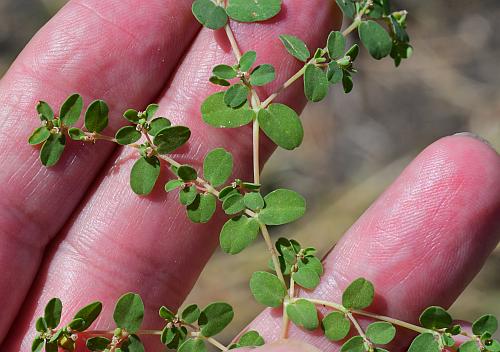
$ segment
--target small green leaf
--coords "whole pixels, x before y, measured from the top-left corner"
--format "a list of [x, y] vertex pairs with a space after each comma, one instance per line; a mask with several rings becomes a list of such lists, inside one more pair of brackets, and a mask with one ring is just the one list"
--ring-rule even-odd
[[181, 126], [170, 126], [159, 131], [154, 138], [153, 142], [157, 147], [158, 153], [162, 154], [166, 154], [170, 153], [174, 151], [186, 143], [189, 139], [191, 135], [191, 131], [187, 127]]
[[198, 194], [197, 191], [195, 184], [191, 186], [182, 188], [179, 193], [179, 199], [182, 205], [188, 206], [194, 202]]
[[149, 104], [144, 112], [147, 119], [148, 120], [152, 119], [154, 115], [155, 115], [159, 108], [159, 105], [157, 104]]
[[342, 312], [335, 311], [328, 314], [322, 321], [322, 325], [326, 336], [329, 340], [334, 341], [339, 341], [345, 338], [348, 334], [350, 330], [351, 326], [350, 320]]
[[392, 324], [387, 322], [380, 321], [376, 322], [370, 324], [367, 328], [366, 333], [367, 337], [375, 344], [387, 344], [391, 342], [394, 338], [396, 333], [396, 328]]
[[366, 308], [372, 304], [374, 297], [375, 292], [373, 284], [367, 280], [363, 278], [359, 278], [354, 281], [347, 287], [343, 293], [342, 298], [342, 303], [345, 308], [350, 309], [362, 309]]
[[218, 65], [213, 68], [213, 75], [219, 78], [226, 80], [232, 79], [237, 77], [237, 71], [232, 67], [228, 65], [223, 64], [219, 65]]
[[162, 331], [161, 340], [161, 341], [164, 345], [168, 345], [169, 344], [173, 341], [176, 336], [176, 328], [170, 328], [167, 326], [166, 325]]
[[386, 30], [379, 24], [374, 21], [371, 20], [367, 21], [363, 21], [359, 26], [359, 33], [360, 39], [369, 52], [372, 57], [378, 60], [389, 55], [391, 53], [392, 45], [392, 40], [390, 36]]
[[208, 193], [206, 194], [199, 194], [191, 204], [187, 208], [187, 212], [188, 216], [193, 222], [198, 223], [205, 223], [209, 221], [212, 217], [215, 212], [216, 208], [216, 199], [214, 195]]
[[208, 124], [215, 127], [224, 128], [236, 128], [247, 124], [253, 120], [255, 116], [255, 112], [249, 108], [248, 103], [236, 109], [228, 107], [224, 102], [224, 98], [225, 92], [218, 92], [208, 97], [203, 103], [201, 107], [202, 119]]
[[190, 324], [191, 324], [197, 321], [199, 317], [201, 312], [199, 308], [196, 304], [192, 304], [188, 306], [182, 311], [181, 318], [185, 323]]
[[48, 330], [47, 322], [46, 322], [44, 317], [39, 317], [36, 321], [35, 327], [38, 332], [46, 332], [47, 328]]
[[285, 189], [279, 189], [270, 193], [264, 197], [265, 207], [259, 214], [259, 219], [267, 225], [282, 225], [294, 221], [303, 216], [306, 208], [305, 199], [297, 193], [293, 191]]
[[336, 0], [337, 4], [340, 8], [345, 16], [349, 17], [349, 18], [353, 19], [356, 13], [356, 9], [355, 2], [352, 0]]
[[353, 82], [351, 74], [348, 71], [344, 70], [343, 69], [343, 73], [342, 82], [344, 91], [346, 94], [351, 92], [353, 88]]
[[232, 108], [237, 108], [241, 106], [247, 102], [249, 91], [248, 87], [242, 84], [235, 84], [226, 91], [224, 95], [224, 103], [228, 106]]
[[167, 320], [171, 321], [172, 320], [175, 318], [175, 315], [171, 310], [164, 306], [162, 306], [159, 311], [159, 316], [164, 319]]
[[142, 323], [144, 316], [144, 306], [143, 302], [141, 298], [138, 294], [131, 293], [127, 293], [120, 297], [116, 304], [113, 315], [113, 318], [117, 326], [117, 327], [125, 329], [128, 333], [136, 333], [139, 329]]
[[246, 193], [244, 196], [244, 205], [248, 208], [254, 211], [258, 211], [262, 209], [264, 206], [264, 202], [263, 198], [260, 193], [254, 192], [250, 192], [252, 193]]
[[148, 195], [152, 191], [159, 176], [161, 167], [160, 166], [160, 162], [157, 157], [145, 158], [147, 157], [142, 157], [137, 160], [131, 170], [130, 179], [130, 184], [132, 189], [136, 194], [141, 195]]
[[307, 330], [315, 330], [319, 325], [318, 314], [315, 305], [309, 301], [305, 299], [298, 299], [298, 300], [286, 306], [286, 311], [290, 319], [294, 324]]
[[43, 101], [39, 101], [36, 107], [36, 109], [39, 115], [41, 121], [49, 121], [54, 119], [54, 113], [52, 109], [49, 104]]
[[260, 126], [266, 135], [277, 145], [287, 150], [292, 150], [298, 147], [302, 142], [304, 134], [303, 127], [298, 114], [291, 108], [283, 104], [270, 104], [268, 108], [260, 110], [258, 114], [258, 118]]
[[201, 334], [206, 337], [209, 337], [217, 334], [224, 330], [229, 324], [232, 320], [234, 316], [234, 312], [232, 307], [228, 304], [223, 302], [216, 302], [210, 304], [202, 311], [198, 320], [198, 324], [201, 328]]
[[51, 134], [49, 130], [44, 126], [38, 127], [40, 128], [35, 129], [31, 136], [29, 138], [28, 143], [32, 145], [36, 145], [44, 142], [49, 138]]
[[252, 331], [248, 331], [241, 336], [238, 342], [239, 346], [242, 347], [258, 347], [264, 345], [264, 340], [262, 336], [256, 331], [250, 330]]
[[228, 20], [228, 17], [224, 8], [215, 4], [212, 0], [195, 0], [192, 6], [192, 11], [197, 20], [204, 26], [211, 29], [216, 30], [221, 28], [225, 26]]
[[62, 307], [62, 303], [60, 299], [58, 298], [52, 298], [47, 304], [45, 308], [44, 314], [44, 318], [48, 328], [55, 328], [59, 325], [61, 317]]
[[482, 316], [474, 322], [472, 326], [472, 330], [474, 334], [480, 336], [487, 332], [491, 334], [492, 335], [497, 331], [498, 327], [498, 321], [496, 317], [490, 314], [487, 314]]
[[227, 9], [227, 14], [233, 19], [240, 22], [255, 22], [267, 20], [277, 15], [281, 10], [281, 0], [254, 0], [250, 1], [246, 0], [230, 0]]
[[94, 337], [87, 339], [86, 343], [86, 347], [91, 351], [103, 351], [111, 344], [111, 340], [105, 337], [99, 336], [95, 337]]
[[68, 133], [71, 139], [75, 141], [85, 141], [87, 137], [86, 136], [84, 131], [78, 128], [70, 128], [68, 131]]
[[365, 347], [364, 339], [360, 336], [354, 336], [347, 341], [343, 344], [340, 350], [342, 352], [364, 352], [369, 350]]
[[109, 109], [107, 105], [104, 101], [100, 100], [96, 100], [89, 105], [85, 114], [85, 126], [89, 132], [100, 132], [106, 128], [108, 124], [108, 119]]
[[285, 297], [287, 293], [286, 289], [282, 283], [276, 275], [267, 272], [259, 271], [253, 273], [250, 282], [250, 288], [253, 295], [256, 301], [268, 307], [277, 307], [281, 306]]
[[183, 165], [178, 168], [177, 173], [179, 177], [180, 178], [184, 181], [186, 182], [193, 181], [197, 179], [197, 173], [195, 169], [190, 166], [186, 165]]
[[257, 66], [252, 72], [250, 76], [250, 83], [254, 86], [263, 86], [273, 81], [275, 78], [276, 72], [275, 74], [275, 69], [272, 65], [268, 64], [264, 64]]
[[476, 341], [467, 341], [460, 345], [458, 352], [480, 352], [480, 349]]
[[125, 111], [123, 115], [125, 119], [126, 119], [130, 122], [137, 124], [137, 122], [138, 124], [140, 119], [138, 115], [138, 111], [133, 109], [129, 109]]
[[307, 257], [301, 259], [298, 263], [299, 268], [304, 267], [306, 267], [312, 270], [320, 277], [323, 273], [323, 266], [321, 262], [317, 257], [313, 256], [305, 256]]
[[290, 54], [302, 62], [306, 62], [311, 55], [309, 50], [304, 42], [299, 38], [292, 35], [280, 35], [280, 39], [283, 44], [288, 52]]
[[122, 352], [145, 352], [144, 346], [143, 345], [140, 339], [137, 335], [130, 335], [126, 341], [122, 344], [121, 349]]
[[80, 331], [85, 324], [85, 320], [84, 320], [81, 318], [76, 318], [78, 319], [73, 319], [67, 326], [71, 329], [75, 331]]
[[302, 287], [308, 289], [313, 289], [318, 286], [320, 282], [320, 278], [316, 271], [305, 266], [299, 268], [298, 271], [293, 273], [292, 277], [297, 284]]
[[329, 86], [327, 77], [324, 71], [320, 68], [312, 64], [308, 64], [306, 68], [304, 75], [304, 93], [308, 100], [314, 102], [318, 102], [324, 99], [327, 95]]
[[336, 84], [342, 81], [343, 75], [343, 71], [342, 69], [337, 62], [333, 61], [329, 63], [327, 73], [327, 77], [328, 81], [332, 84]]
[[239, 69], [243, 72], [248, 72], [252, 66], [255, 62], [257, 57], [257, 55], [255, 51], [248, 51], [244, 53], [240, 59], [239, 64]]
[[115, 135], [115, 138], [118, 144], [125, 145], [133, 144], [134, 143], [138, 141], [141, 137], [141, 133], [137, 130], [135, 126], [126, 126], [121, 128], [120, 128]]
[[424, 333], [419, 335], [414, 339], [409, 348], [407, 352], [440, 352], [441, 350], [438, 342], [435, 338], [433, 334], [429, 333]]
[[218, 148], [211, 151], [205, 156], [203, 164], [203, 174], [206, 179], [212, 186], [216, 187], [220, 186], [225, 183], [232, 173], [233, 165], [233, 158], [231, 154], [222, 148]]
[[45, 342], [45, 340], [39, 336], [35, 337], [35, 338], [32, 343], [31, 350], [33, 352], [41, 352], [43, 349]]
[[448, 312], [442, 308], [435, 306], [431, 306], [424, 310], [419, 319], [423, 327], [430, 329], [438, 329], [447, 328], [451, 326], [452, 322], [452, 318]]
[[215, 76], [211, 76], [209, 79], [210, 82], [216, 85], [227, 87], [231, 85], [232, 84], [228, 81], [224, 79], [219, 78]]
[[344, 55], [344, 54], [346, 43], [345, 37], [343, 36], [341, 32], [337, 31], [332, 31], [329, 36], [328, 39], [327, 44], [328, 54], [331, 59], [336, 59]]
[[201, 339], [188, 339], [179, 347], [177, 351], [180, 352], [206, 352], [207, 350], [206, 346], [203, 340]]
[[229, 215], [233, 215], [238, 213], [244, 210], [245, 208], [243, 197], [243, 195], [237, 193], [227, 197], [224, 199], [222, 207], [225, 213]]
[[355, 44], [346, 52], [346, 56], [349, 56], [351, 60], [351, 62], [355, 61], [359, 53], [359, 46], [356, 44]]
[[171, 126], [171, 122], [167, 119], [163, 117], [159, 117], [154, 119], [150, 122], [150, 128], [148, 132], [148, 134], [154, 137], [163, 129]]
[[60, 112], [60, 119], [65, 126], [73, 126], [77, 122], [80, 117], [83, 107], [83, 101], [82, 97], [78, 94], [74, 94], [69, 96], [66, 100], [61, 107]]
[[259, 224], [255, 219], [247, 217], [245, 214], [231, 219], [226, 222], [223, 227], [220, 234], [220, 245], [223, 251], [232, 255], [240, 253], [243, 250], [256, 239], [259, 229]]
[[64, 150], [66, 143], [66, 136], [60, 133], [55, 134], [51, 134], [47, 140], [44, 143], [40, 151], [40, 159], [43, 165], [47, 167], [54, 166], [59, 160]]
[[84, 323], [78, 327], [78, 329], [74, 328], [74, 330], [79, 331], [83, 331], [89, 328], [91, 325], [97, 318], [100, 314], [102, 310], [102, 302], [96, 301], [84, 307], [78, 311], [75, 315], [73, 319], [83, 319]]

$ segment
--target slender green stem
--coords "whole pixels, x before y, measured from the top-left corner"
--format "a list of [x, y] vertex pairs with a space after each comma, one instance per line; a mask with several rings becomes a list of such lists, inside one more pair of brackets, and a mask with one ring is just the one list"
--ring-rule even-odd
[[278, 257], [267, 228], [265, 224], [261, 223], [260, 224], [260, 228], [264, 239], [272, 258], [274, 268], [280, 281], [286, 286], [286, 284], [279, 262]]
[[228, 24], [226, 24], [224, 28], [229, 41], [234, 55], [237, 62], [239, 62], [241, 58], [242, 55], [233, 32], [228, 22]]
[[260, 132], [260, 128], [259, 123], [257, 118], [255, 118], [253, 122], [252, 136], [253, 140], [253, 167], [254, 183], [259, 184], [260, 184]]
[[209, 337], [205, 340], [214, 346], [222, 351], [229, 351], [229, 348], [224, 345], [215, 339], [211, 337]]
[[358, 333], [363, 339], [367, 345], [371, 347], [371, 351], [373, 349], [373, 345], [372, 343], [367, 337], [364, 331], [360, 325], [359, 324], [357, 320], [352, 314], [353, 313], [348, 312], [346, 315], [353, 324]]
[[428, 329], [409, 323], [396, 319], [385, 316], [375, 314], [360, 310], [352, 310], [353, 315], [354, 314], [372, 318], [378, 320], [385, 321], [404, 328], [420, 333], [434, 333], [434, 331], [429, 329]]
[[[78, 334], [95, 336], [106, 335], [114, 335], [114, 330], [89, 330], [82, 332], [78, 333]], [[160, 335], [162, 334], [162, 330], [140, 330], [135, 333], [137, 335]]]

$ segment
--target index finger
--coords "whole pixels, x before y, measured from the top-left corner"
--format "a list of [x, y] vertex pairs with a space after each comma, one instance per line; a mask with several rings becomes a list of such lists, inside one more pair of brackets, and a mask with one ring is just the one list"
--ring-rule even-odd
[[[27, 138], [39, 122], [36, 116], [35, 105], [39, 99], [48, 99], [51, 105], [57, 106], [71, 93], [80, 92], [87, 103], [98, 97], [109, 101], [111, 116], [121, 114], [128, 105], [144, 106], [158, 95], [182, 54], [200, 27], [192, 17], [189, 2], [170, 0], [139, 1], [135, 0], [117, 1], [75, 0], [68, 3], [30, 42], [0, 82], [0, 158], [3, 164], [0, 173], [0, 268], [5, 268], [0, 284], [0, 302], [8, 302], [0, 318], [0, 343], [23, 300], [36, 272], [45, 246], [63, 225], [78, 203], [103, 164], [113, 151], [109, 145], [99, 145], [91, 152], [74, 142], [58, 165], [50, 170], [43, 167], [38, 159], [38, 150], [28, 145]], [[119, 119], [111, 119], [111, 127], [117, 127]]]

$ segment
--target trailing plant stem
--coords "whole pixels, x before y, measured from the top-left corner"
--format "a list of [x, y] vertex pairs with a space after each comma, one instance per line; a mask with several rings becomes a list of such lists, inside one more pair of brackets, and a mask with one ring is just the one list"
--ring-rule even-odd
[[369, 339], [367, 337], [364, 331], [356, 319], [352, 314], [353, 313], [348, 312], [346, 315], [353, 324], [358, 333], [363, 339], [368, 346], [373, 347], [373, 345]]
[[286, 288], [286, 283], [280, 266], [277, 254], [266, 225], [262, 223], [259, 223], [262, 234], [269, 251], [271, 254], [272, 259], [274, 267], [274, 268], [279, 279], [283, 284]]

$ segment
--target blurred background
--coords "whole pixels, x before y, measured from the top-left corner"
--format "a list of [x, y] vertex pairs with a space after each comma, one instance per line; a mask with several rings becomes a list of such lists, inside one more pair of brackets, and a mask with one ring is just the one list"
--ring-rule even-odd
[[[283, 227], [272, 236], [290, 235], [305, 244], [315, 246], [325, 254], [330, 247], [396, 177], [415, 155], [429, 144], [441, 137], [463, 131], [472, 131], [487, 139], [500, 151], [500, 37], [496, 33], [500, 25], [500, 2], [496, 0], [438, 0], [432, 1], [400, 0], [394, 2], [395, 7], [409, 9], [409, 31], [415, 51], [413, 58], [404, 62], [397, 71], [389, 58], [379, 62], [369, 59], [364, 51], [357, 65], [359, 72], [355, 77], [355, 90], [346, 96], [336, 88], [324, 102], [306, 107], [303, 117], [306, 132], [303, 146], [295, 153], [279, 151], [269, 160], [263, 178], [275, 180], [275, 186], [290, 187], [306, 195], [309, 207], [308, 216], [291, 228]], [[248, 323], [262, 308], [249, 296], [248, 279], [253, 271], [264, 268], [267, 260], [264, 244], [258, 241], [245, 255], [232, 257], [217, 252], [203, 273], [188, 301], [204, 304], [214, 300], [226, 299], [236, 308], [236, 320], [224, 338], [229, 339]], [[33, 34], [67, 1], [62, 0], [0, 0], [0, 77]], [[482, 271], [451, 309], [456, 316], [469, 321], [486, 311], [500, 316], [500, 251], [498, 247]], [[228, 275], [215, 283], [212, 278], [229, 268], [236, 268], [242, 275]], [[328, 191], [316, 192], [315, 184], [326, 179], [330, 185]]]

